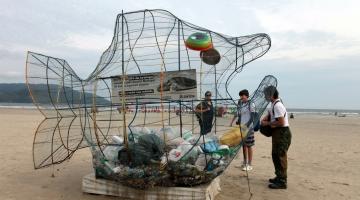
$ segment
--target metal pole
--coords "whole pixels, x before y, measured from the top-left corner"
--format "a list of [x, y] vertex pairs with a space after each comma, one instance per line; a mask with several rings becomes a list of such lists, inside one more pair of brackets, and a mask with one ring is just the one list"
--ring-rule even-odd
[[194, 118], [195, 112], [193, 99], [191, 100], [192, 110], [192, 132], [194, 132]]
[[125, 76], [124, 59], [124, 14], [122, 9], [122, 63], [121, 61], [122, 65], [122, 105], [123, 123], [123, 128], [124, 140], [125, 148], [128, 149], [128, 141], [126, 129], [126, 113], [125, 94]]
[[[181, 56], [180, 51], [180, 20], [178, 20], [178, 68], [179, 72], [181, 70], [181, 66], [179, 65], [181, 65], [180, 54]], [[182, 138], [182, 113], [181, 100], [179, 100], [179, 109], [180, 125], [180, 134]]]
[[178, 20], [178, 68], [179, 72], [181, 69], [180, 62], [181, 64], [180, 55], [181, 55], [180, 52], [180, 20]]
[[217, 78], [216, 65], [214, 65], [214, 69], [215, 73], [214, 77], [215, 79], [215, 105], [214, 107], [215, 111], [214, 115], [215, 113], [214, 127], [215, 125], [215, 136], [217, 132], [217, 118], [216, 114], [217, 110], [217, 101], [218, 97], [217, 82]]
[[171, 110], [171, 105], [169, 100], [168, 109], [168, 124], [170, 127], [171, 121], [171, 114], [170, 116]]

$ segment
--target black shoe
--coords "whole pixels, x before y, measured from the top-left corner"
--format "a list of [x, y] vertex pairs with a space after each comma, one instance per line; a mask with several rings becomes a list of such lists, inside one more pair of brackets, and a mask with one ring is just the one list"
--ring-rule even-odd
[[275, 183], [272, 183], [267, 186], [271, 189], [287, 189], [287, 184], [283, 182], [279, 182]]
[[278, 177], [273, 177], [275, 178], [270, 178], [268, 181], [271, 183], [276, 183], [280, 180], [279, 179]]

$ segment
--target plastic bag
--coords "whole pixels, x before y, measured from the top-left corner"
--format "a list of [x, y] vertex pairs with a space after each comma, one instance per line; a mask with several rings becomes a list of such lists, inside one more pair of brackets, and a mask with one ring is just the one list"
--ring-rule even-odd
[[183, 134], [182, 138], [185, 140], [187, 140], [191, 138], [192, 136], [192, 132], [187, 130], [182, 130], [184, 131]]
[[210, 156], [207, 156], [205, 159], [205, 154], [200, 154], [197, 159], [195, 163], [195, 166], [201, 171], [203, 171], [205, 168], [207, 164], [206, 160], [207, 161], [209, 162], [210, 158]]
[[189, 143], [194, 145], [195, 143], [196, 145], [196, 142], [200, 143], [201, 138], [199, 139], [200, 136], [198, 135], [193, 135], [185, 140], [188, 142], [189, 142]]
[[228, 145], [229, 147], [234, 146], [235, 146], [239, 145], [242, 139], [242, 138], [246, 138], [247, 134], [247, 130], [243, 125], [242, 127], [242, 131], [241, 133], [239, 127], [236, 127], [232, 128], [222, 136], [221, 136], [220, 140], [220, 144], [224, 145]]
[[104, 155], [106, 159], [107, 160], [115, 163], [118, 162], [118, 152], [125, 147], [122, 146], [109, 145], [105, 147], [103, 151]]
[[211, 153], [211, 152], [215, 152], [217, 150], [218, 146], [219, 146], [217, 142], [213, 140], [211, 140], [202, 145], [201, 146], [204, 152]]
[[[144, 165], [148, 164], [152, 161], [150, 160], [160, 161], [161, 158], [164, 153], [164, 144], [160, 138], [157, 135], [153, 134], [148, 134], [140, 136], [137, 143], [129, 143], [129, 149], [131, 156], [131, 162], [133, 166], [136, 166], [146, 164]], [[121, 155], [125, 157], [121, 160], [125, 160], [122, 162], [126, 162], [126, 156], [127, 152], [125, 152]]]
[[198, 156], [198, 148], [195, 146], [186, 141], [185, 141], [181, 143], [178, 148], [182, 153], [182, 160], [185, 160], [191, 163], [195, 163], [196, 160]]
[[176, 162], [181, 159], [182, 155], [183, 156], [181, 151], [178, 149], [173, 149], [169, 152], [168, 157], [168, 158], [171, 162], [172, 161]]
[[155, 131], [146, 127], [130, 127], [128, 131], [129, 135], [128, 138], [129, 136], [129, 141], [137, 142], [140, 136], [144, 135], [151, 134], [155, 133]]
[[170, 127], [166, 127], [162, 128], [156, 133], [159, 137], [160, 139], [164, 140], [164, 136], [165, 136], [165, 140], [166, 142], [172, 140], [176, 139], [174, 138], [179, 138], [180, 136], [180, 135], [174, 128]]
[[122, 145], [124, 140], [122, 137], [115, 135], [113, 136], [112, 137], [112, 141], [117, 144]]
[[187, 162], [191, 163], [195, 163], [196, 160], [198, 156], [198, 148], [195, 146], [194, 148], [193, 145], [186, 141], [183, 141], [176, 149], [172, 149], [169, 153], [169, 160], [174, 161], [179, 161], [180, 159]]
[[167, 141], [166, 144], [168, 146], [172, 148], [172, 149], [176, 148], [180, 145], [185, 141], [183, 138], [179, 137], [180, 138], [176, 138], [172, 140]]

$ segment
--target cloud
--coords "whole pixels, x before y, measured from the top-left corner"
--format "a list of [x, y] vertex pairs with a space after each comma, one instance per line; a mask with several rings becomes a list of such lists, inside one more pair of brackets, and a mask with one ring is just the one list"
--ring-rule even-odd
[[114, 34], [110, 31], [104, 31], [103, 34], [99, 34], [85, 33], [82, 34], [78, 33], [70, 33], [66, 34], [66, 38], [61, 42], [66, 46], [70, 48], [76, 48], [84, 50], [88, 50], [103, 51], [110, 45], [113, 35]]
[[24, 71], [13, 70], [11, 71], [4, 71], [4, 69], [2, 69], [2, 74], [1, 72], [0, 77], [1, 83], [7, 82], [11, 83], [12, 82], [18, 82], [20, 81], [18, 80], [23, 80], [19, 82], [23, 82], [25, 81], [25, 76]]
[[300, 60], [332, 59], [347, 56], [358, 55], [360, 52], [360, 41], [358, 37], [360, 34], [360, 27], [353, 25], [357, 23], [355, 19], [360, 19], [360, 13], [356, 11], [360, 6], [360, 2], [348, 0], [342, 2], [322, 0], [316, 1], [305, 0], [303, 1], [277, 1], [271, 2], [260, 0], [255, 1], [246, 1], [236, 2], [235, 4], [243, 9], [247, 9], [252, 12], [258, 23], [272, 39], [273, 47], [265, 58], [288, 58]]
[[292, 31], [282, 32], [278, 32], [271, 34], [272, 42], [272, 48], [269, 53], [266, 57], [266, 59], [280, 59], [307, 60], [335, 59], [340, 58], [344, 56], [352, 56], [360, 54], [360, 41], [353, 41], [346, 38], [339, 37], [335, 33], [318, 31], [314, 30], [310, 30], [305, 32], [296, 32]]
[[270, 32], [280, 32], [293, 31], [302, 32], [310, 30], [315, 30], [327, 32], [332, 32], [338, 35], [351, 38], [356, 37], [360, 34], [360, 27], [354, 27], [352, 21], [360, 18], [360, 13], [357, 11], [360, 6], [360, 2], [347, 0], [341, 2], [334, 0], [319, 0], [317, 1], [305, 0], [303, 1], [292, 1], [289, 3], [277, 4], [278, 8], [276, 12], [274, 12], [265, 8], [260, 8], [254, 7], [254, 9], [263, 26]]
[[8, 78], [10, 79], [15, 78], [24, 77], [24, 74], [18, 71], [4, 71], [6, 72], [2, 72], [0, 76], [4, 78]]
[[[26, 56], [26, 51], [29, 50], [47, 55], [65, 59], [80, 77], [86, 78], [94, 69], [103, 51], [107, 48], [111, 41], [116, 17], [121, 11], [128, 12], [137, 10], [159, 8], [168, 10], [183, 20], [217, 32], [233, 36], [237, 36], [263, 32], [269, 34], [272, 39], [272, 47], [268, 53], [260, 59], [247, 65], [242, 72], [233, 83], [231, 90], [236, 94], [240, 86], [245, 88], [254, 89], [263, 77], [268, 74], [274, 74], [278, 79], [282, 97], [286, 100], [286, 104], [291, 107], [319, 107], [323, 106], [349, 108], [360, 107], [356, 99], [360, 99], [356, 86], [360, 84], [358, 76], [360, 72], [358, 68], [360, 61], [357, 57], [360, 53], [360, 27], [356, 26], [360, 17], [360, 1], [352, 0], [339, 1], [335, 0], [302, 1], [288, 0], [267, 1], [263, 0], [225, 1], [220, 3], [216, 0], [203, 1], [181, 0], [167, 1], [163, 0], [145, 1], [108, 1], [104, 2], [92, 0], [86, 1], [71, 0], [55, 1], [40, 0], [34, 1], [21, 1], [3, 0], [0, 6], [0, 22], [2, 30], [0, 34], [0, 68], [4, 73], [0, 74], [0, 82], [23, 82]], [[334, 90], [342, 91], [347, 96], [339, 102], [332, 100]]]
[[7, 48], [0, 45], [0, 58], [1, 60], [8, 59], [15, 59], [19, 57], [18, 53], [10, 50]]

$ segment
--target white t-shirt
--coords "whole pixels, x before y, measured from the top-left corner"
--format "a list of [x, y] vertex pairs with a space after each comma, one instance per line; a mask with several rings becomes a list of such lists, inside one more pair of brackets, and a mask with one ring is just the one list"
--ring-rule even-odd
[[[284, 125], [281, 127], [288, 127], [289, 125], [288, 119], [288, 115], [285, 107], [282, 102], [278, 99], [279, 100], [275, 100], [271, 105], [271, 107], [269, 111], [271, 119], [271, 123], [272, 122], [276, 121], [276, 118], [283, 117], [284, 117]], [[273, 111], [274, 109], [274, 113], [273, 115]]]
[[245, 124], [250, 120], [251, 116], [251, 112], [255, 112], [255, 104], [253, 103], [250, 104], [250, 108], [249, 105], [249, 101], [245, 103], [240, 102], [242, 103], [239, 106], [237, 113], [238, 117], [242, 118], [241, 119], [241, 124]]

